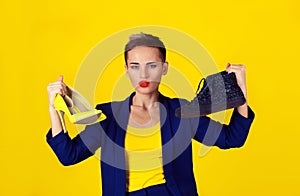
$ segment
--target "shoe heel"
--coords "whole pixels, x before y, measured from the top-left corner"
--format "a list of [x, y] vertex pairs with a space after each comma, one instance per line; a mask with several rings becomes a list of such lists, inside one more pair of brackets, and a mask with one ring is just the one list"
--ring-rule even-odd
[[[77, 96], [73, 90], [74, 94], [72, 96], [73, 100], [69, 97], [67, 96], [64, 98], [59, 94], [56, 95], [54, 102], [54, 106], [56, 109], [59, 115], [64, 131], [67, 132], [64, 119], [63, 116], [61, 112], [64, 112], [67, 116], [71, 123], [76, 124], [83, 124], [87, 125], [96, 123], [106, 119], [106, 117], [102, 111], [100, 110], [95, 109], [91, 108], [88, 104], [81, 96]], [[76, 105], [72, 102], [76, 100]]]
[[67, 116], [71, 122], [74, 122], [74, 119], [62, 96], [59, 94], [57, 94], [54, 101], [54, 106], [56, 109], [60, 118], [63, 129], [65, 133], [67, 132], [65, 124], [65, 120], [64, 120], [62, 112], [67, 115]]

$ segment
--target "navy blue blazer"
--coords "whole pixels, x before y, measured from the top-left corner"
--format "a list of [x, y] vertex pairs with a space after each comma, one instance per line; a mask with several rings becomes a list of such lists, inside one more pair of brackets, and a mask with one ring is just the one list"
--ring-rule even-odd
[[[193, 171], [191, 139], [194, 139], [208, 146], [217, 146], [222, 149], [226, 149], [240, 147], [245, 143], [251, 125], [254, 118], [254, 113], [248, 106], [248, 119], [239, 114], [236, 109], [234, 110], [229, 124], [225, 125], [215, 121], [206, 116], [198, 118], [177, 118], [174, 110], [187, 102], [181, 99], [175, 98], [172, 99], [159, 94], [160, 109], [161, 132], [163, 163], [163, 169], [167, 186], [174, 196], [190, 196], [197, 195], [197, 191]], [[95, 124], [86, 126], [85, 130], [72, 139], [71, 139], [67, 133], [61, 132], [53, 138], [51, 134], [51, 129], [47, 134], [47, 141], [60, 161], [64, 165], [70, 165], [75, 164], [93, 155], [98, 148], [101, 147], [102, 192], [104, 196], [119, 196], [126, 195], [126, 170], [124, 144], [130, 109], [134, 92], [128, 98], [123, 101], [100, 104], [95, 107], [101, 109], [107, 117], [105, 120]]]

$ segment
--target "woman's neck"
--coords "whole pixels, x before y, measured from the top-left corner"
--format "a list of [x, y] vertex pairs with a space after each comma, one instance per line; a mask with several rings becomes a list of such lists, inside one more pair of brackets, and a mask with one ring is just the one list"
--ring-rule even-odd
[[144, 107], [142, 108], [149, 109], [153, 107], [153, 106], [156, 107], [159, 100], [159, 92], [157, 91], [151, 94], [141, 94], [137, 92], [136, 92], [135, 96], [134, 96], [132, 101], [132, 105], [137, 106]]

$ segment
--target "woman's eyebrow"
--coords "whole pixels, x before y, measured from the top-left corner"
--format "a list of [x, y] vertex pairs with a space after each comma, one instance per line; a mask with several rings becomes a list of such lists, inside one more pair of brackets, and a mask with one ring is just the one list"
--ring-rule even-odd
[[[131, 62], [128, 64], [133, 65], [140, 65], [140, 63], [136, 62]], [[152, 64], [157, 62], [153, 61], [149, 61], [151, 62], [147, 62], [146, 65]]]
[[147, 62], [146, 65], [152, 64], [157, 62]]
[[139, 65], [139, 63], [137, 62], [131, 62], [128, 64]]

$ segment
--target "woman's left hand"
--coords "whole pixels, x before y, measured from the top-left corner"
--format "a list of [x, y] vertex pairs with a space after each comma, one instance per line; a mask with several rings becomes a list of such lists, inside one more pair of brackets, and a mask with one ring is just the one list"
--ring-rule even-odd
[[248, 111], [247, 96], [246, 79], [246, 68], [244, 65], [240, 64], [230, 64], [228, 63], [226, 67], [226, 71], [229, 73], [230, 73], [234, 72], [236, 76], [237, 82], [243, 93], [246, 100], [246, 103], [241, 106], [237, 107], [238, 112], [243, 116], [247, 118], [248, 116]]
[[246, 99], [247, 99], [247, 95], [246, 80], [246, 67], [242, 64], [230, 64], [228, 63], [226, 67], [226, 71], [229, 73], [230, 73], [234, 72], [236, 76], [237, 80], [237, 82], [239, 86], [243, 92]]

